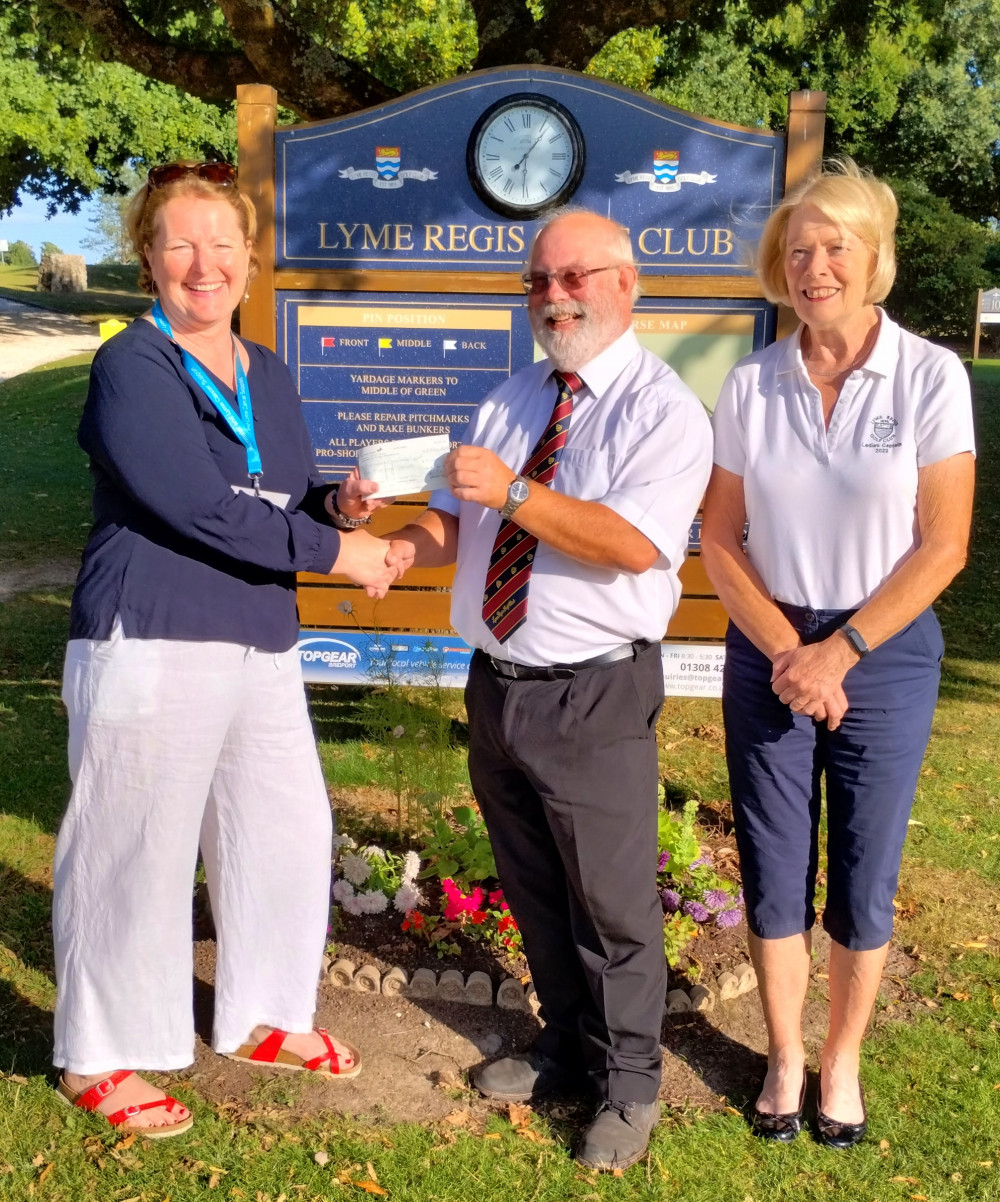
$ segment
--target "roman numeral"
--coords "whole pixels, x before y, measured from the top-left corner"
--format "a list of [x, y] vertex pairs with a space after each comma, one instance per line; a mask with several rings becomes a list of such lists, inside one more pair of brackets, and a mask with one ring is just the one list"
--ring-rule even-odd
[[515, 132], [515, 126], [512, 119], [509, 116], [504, 118], [504, 124], [510, 132]]

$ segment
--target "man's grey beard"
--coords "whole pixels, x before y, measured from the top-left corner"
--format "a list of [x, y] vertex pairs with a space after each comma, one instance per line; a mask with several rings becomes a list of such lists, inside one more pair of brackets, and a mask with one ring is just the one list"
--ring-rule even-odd
[[[611, 324], [608, 314], [600, 312], [598, 306], [581, 301], [547, 303], [536, 309], [529, 309], [529, 319], [534, 337], [558, 371], [575, 371], [592, 361], [622, 333]], [[547, 324], [547, 318], [567, 314], [580, 316], [580, 320], [570, 331], [562, 332], [551, 329]]]

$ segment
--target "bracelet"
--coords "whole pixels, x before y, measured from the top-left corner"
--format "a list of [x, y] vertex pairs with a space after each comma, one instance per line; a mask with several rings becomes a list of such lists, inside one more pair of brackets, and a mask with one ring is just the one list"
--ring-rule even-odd
[[335, 487], [334, 491], [329, 494], [327, 498], [332, 507], [328, 509], [334, 527], [342, 531], [352, 531], [370, 523], [372, 519], [371, 514], [361, 518], [352, 518], [342, 513], [337, 506], [336, 500], [340, 486], [339, 481]]

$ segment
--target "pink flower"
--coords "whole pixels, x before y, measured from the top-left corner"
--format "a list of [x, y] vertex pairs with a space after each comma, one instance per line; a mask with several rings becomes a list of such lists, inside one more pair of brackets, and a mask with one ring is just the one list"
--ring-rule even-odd
[[502, 888], [490, 893], [488, 898], [490, 905], [499, 905], [504, 903], [504, 897]]

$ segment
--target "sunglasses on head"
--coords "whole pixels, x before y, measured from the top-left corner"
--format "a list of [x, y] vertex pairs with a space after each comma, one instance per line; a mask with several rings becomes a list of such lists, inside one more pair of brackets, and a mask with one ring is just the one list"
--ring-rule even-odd
[[148, 188], [152, 190], [169, 184], [188, 175], [192, 175], [211, 183], [223, 186], [235, 186], [237, 175], [235, 167], [225, 162], [211, 162], [189, 163], [174, 162], [155, 167], [148, 172]]

